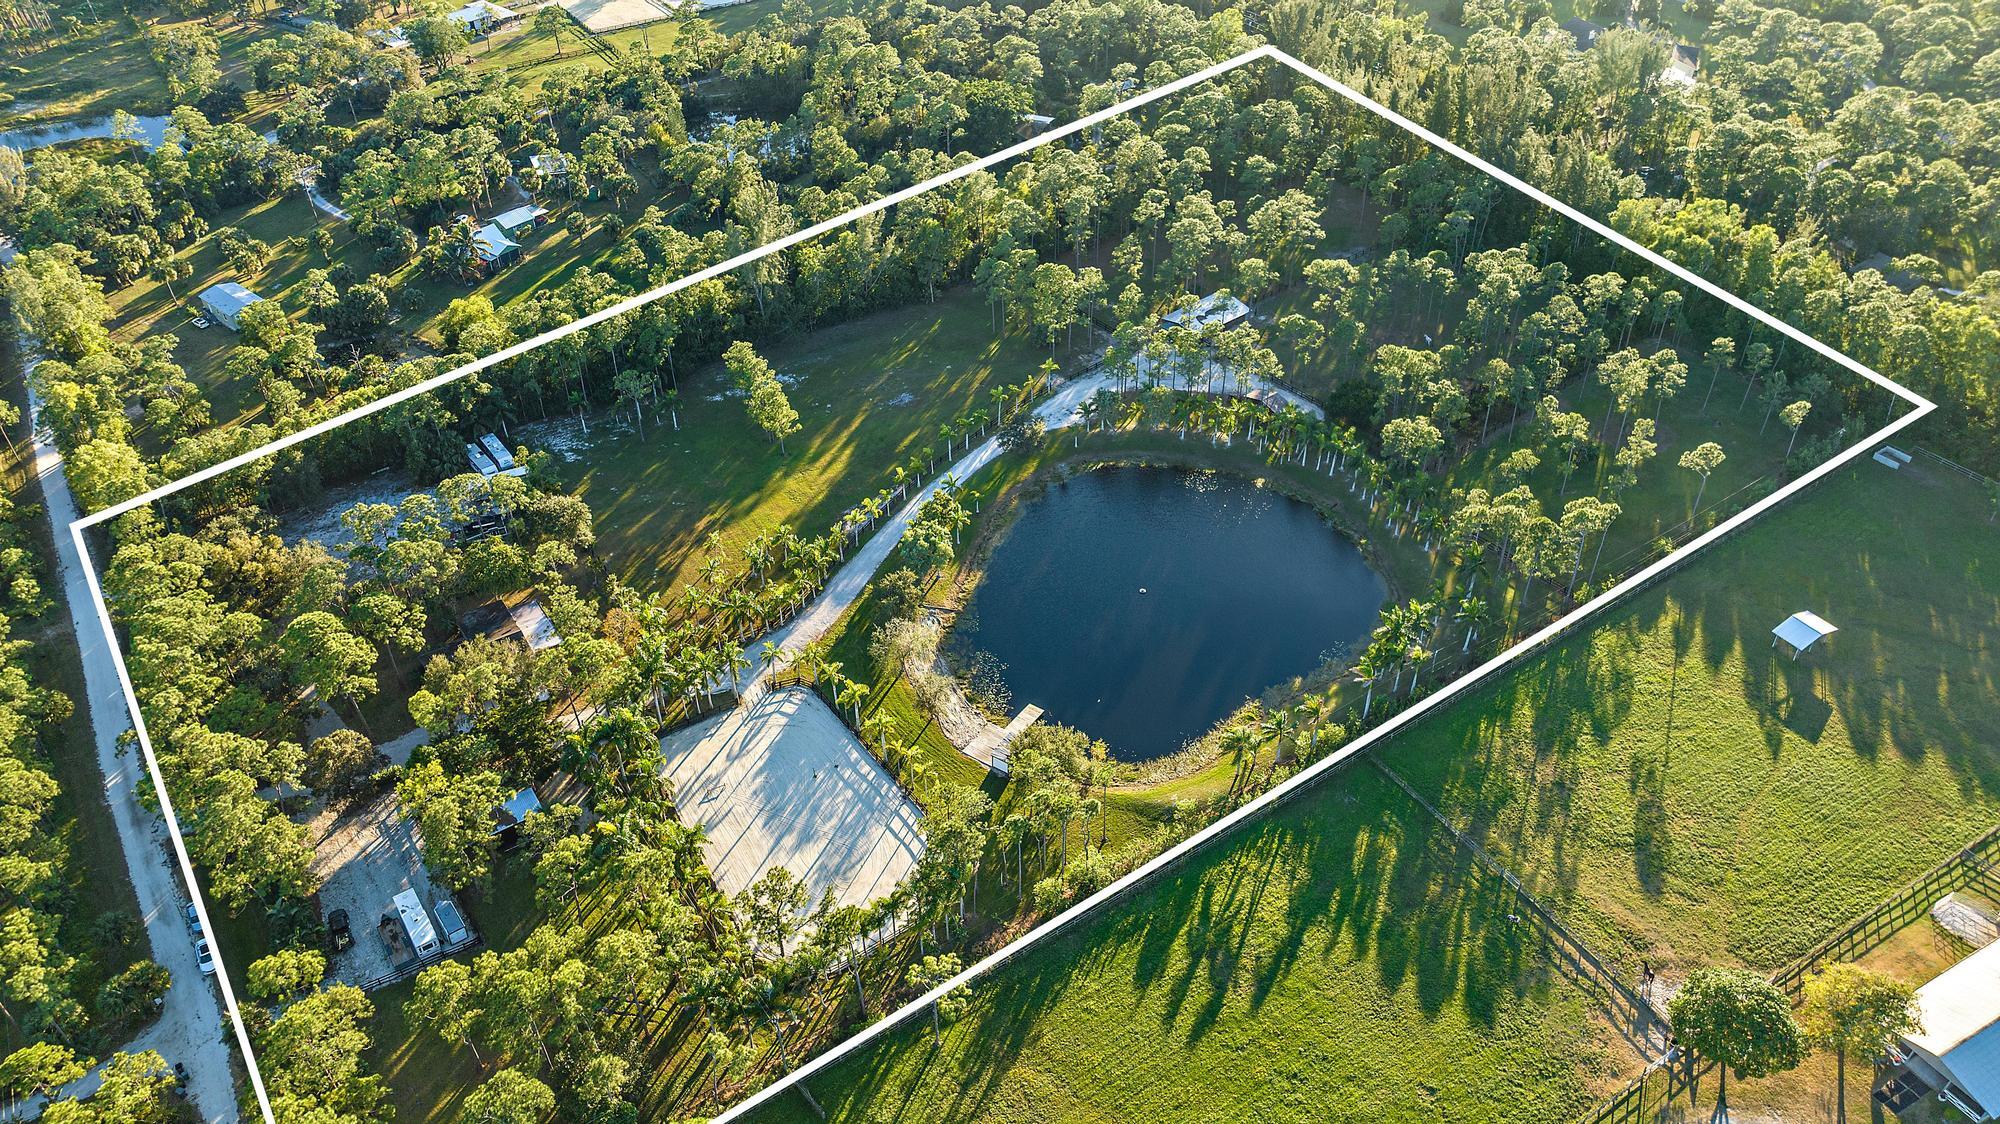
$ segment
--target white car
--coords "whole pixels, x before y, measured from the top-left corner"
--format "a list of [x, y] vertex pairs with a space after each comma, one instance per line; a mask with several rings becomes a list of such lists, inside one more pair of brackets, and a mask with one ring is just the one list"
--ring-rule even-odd
[[198, 939], [195, 945], [199, 969], [203, 975], [213, 975], [216, 970], [216, 965], [208, 943], [205, 939]]

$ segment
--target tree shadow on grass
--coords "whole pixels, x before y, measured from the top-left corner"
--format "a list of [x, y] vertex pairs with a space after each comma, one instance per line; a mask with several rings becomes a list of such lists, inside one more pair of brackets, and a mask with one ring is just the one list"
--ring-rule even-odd
[[[1426, 1022], [1456, 1009], [1475, 1027], [1494, 1029], [1510, 1001], [1553, 988], [1554, 973], [1531, 926], [1516, 916], [1510, 889], [1482, 869], [1416, 805], [1371, 771], [1348, 769], [1258, 824], [1055, 938], [978, 985], [973, 1009], [935, 1049], [921, 1020], [817, 1082], [815, 1092], [834, 1118], [961, 1120], [981, 1116], [1021, 1094], [1008, 1079], [1045, 1032], [1068, 1034], [1074, 1028], [1050, 1021], [1076, 988], [1084, 987], [1101, 1018], [1105, 1001], [1131, 1018], [1153, 1018], [1188, 1050], [1225, 1025], [1242, 1027], [1309, 958], [1320, 965], [1364, 964], [1388, 994], [1405, 994]], [[1131, 982], [1129, 990], [1096, 986], [1113, 974]]]

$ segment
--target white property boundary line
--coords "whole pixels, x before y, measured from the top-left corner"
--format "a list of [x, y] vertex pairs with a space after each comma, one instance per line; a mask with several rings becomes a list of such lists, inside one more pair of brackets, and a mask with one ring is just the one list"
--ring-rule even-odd
[[[1936, 409], [1932, 402], [1284, 52], [1266, 44], [73, 521], [70, 528], [174, 850], [204, 931], [214, 932], [84, 535], [96, 525], [1259, 60], [1281, 64], [1900, 398], [1914, 407], [1845, 451], [827, 1051], [717, 1118], [719, 1124], [739, 1117], [860, 1049], [928, 1007], [931, 1002], [997, 967], [1047, 936], [1225, 833]], [[215, 974], [257, 1101], [266, 1121], [274, 1121], [268, 1095], [226, 967]]]

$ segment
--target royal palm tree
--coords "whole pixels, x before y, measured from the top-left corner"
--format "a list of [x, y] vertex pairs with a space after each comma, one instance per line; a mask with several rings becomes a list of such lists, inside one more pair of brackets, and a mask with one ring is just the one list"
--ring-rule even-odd
[[1258, 731], [1265, 743], [1273, 746], [1271, 767], [1274, 771], [1286, 743], [1293, 737], [1294, 727], [1294, 719], [1291, 711], [1283, 708], [1271, 710], [1259, 724]]

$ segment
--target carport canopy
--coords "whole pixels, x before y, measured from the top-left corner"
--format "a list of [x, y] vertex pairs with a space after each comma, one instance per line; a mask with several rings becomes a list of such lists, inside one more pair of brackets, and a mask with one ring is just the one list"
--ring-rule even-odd
[[1772, 630], [1775, 638], [1774, 643], [1781, 640], [1793, 649], [1795, 658], [1818, 641], [1839, 630], [1835, 626], [1810, 611], [1802, 611], [1794, 614]]

